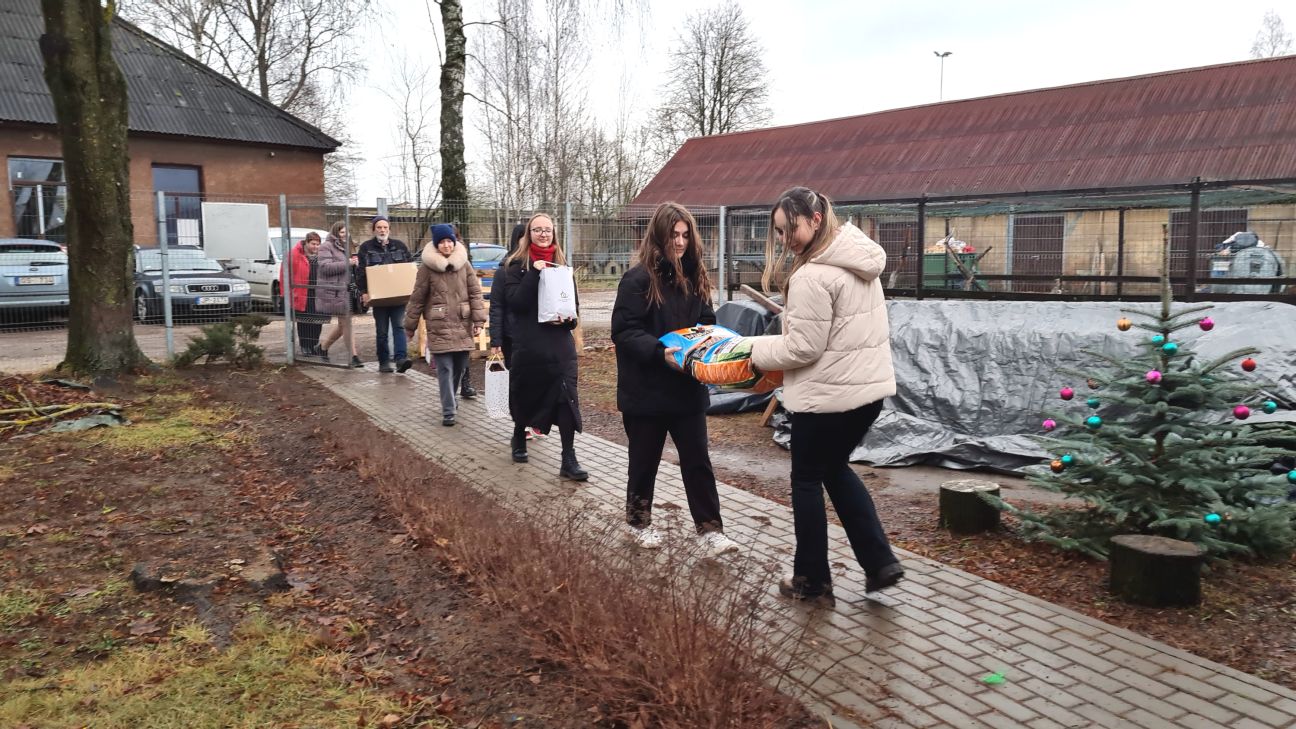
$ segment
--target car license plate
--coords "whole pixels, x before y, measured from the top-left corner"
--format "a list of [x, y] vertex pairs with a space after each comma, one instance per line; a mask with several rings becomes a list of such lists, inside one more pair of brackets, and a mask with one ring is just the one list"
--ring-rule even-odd
[[17, 282], [18, 285], [53, 285], [55, 282], [55, 278], [51, 276], [27, 276], [23, 277], [18, 277]]
[[197, 300], [197, 305], [201, 306], [210, 305], [229, 305], [229, 297], [223, 296], [211, 296], [209, 297], [199, 297]]

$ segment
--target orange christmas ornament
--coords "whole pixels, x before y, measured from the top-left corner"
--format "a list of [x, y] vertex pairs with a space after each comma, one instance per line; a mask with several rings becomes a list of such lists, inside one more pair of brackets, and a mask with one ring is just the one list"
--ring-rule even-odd
[[1117, 326], [1120, 331], [1128, 331], [1132, 326], [1132, 322], [1128, 319], [1123, 317], [1117, 321]]

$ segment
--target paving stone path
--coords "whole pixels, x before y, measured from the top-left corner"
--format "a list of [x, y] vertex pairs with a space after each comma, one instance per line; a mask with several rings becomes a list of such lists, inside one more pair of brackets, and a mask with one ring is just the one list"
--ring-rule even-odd
[[[832, 611], [809, 611], [778, 598], [771, 579], [766, 608], [772, 646], [798, 640], [808, 667], [799, 673], [809, 706], [830, 718], [833, 727], [973, 727], [1051, 729], [1062, 727], [1228, 727], [1232, 729], [1296, 728], [1296, 692], [944, 565], [898, 550], [908, 578], [890, 591], [867, 597], [841, 528], [829, 526], [838, 606]], [[516, 466], [508, 457], [509, 422], [487, 418], [482, 400], [462, 402], [456, 427], [441, 427], [436, 379], [413, 371], [403, 375], [379, 375], [372, 364], [360, 371], [303, 366], [303, 371], [367, 414], [376, 425], [406, 439], [414, 448], [476, 487], [522, 504], [526, 497], [581, 499], [587, 509], [601, 509], [612, 524], [623, 515], [626, 448], [591, 435], [578, 435], [577, 451], [591, 478], [581, 486], [558, 480], [559, 446], [556, 437], [538, 439], [530, 445], [530, 463]], [[728, 534], [747, 548], [737, 559], [790, 565], [793, 533], [791, 509], [721, 483], [720, 490]], [[678, 468], [662, 463], [656, 503], [686, 504]], [[980, 678], [997, 671], [1006, 672], [1006, 682], [989, 686]], [[690, 528], [669, 526], [670, 539], [683, 539]]]

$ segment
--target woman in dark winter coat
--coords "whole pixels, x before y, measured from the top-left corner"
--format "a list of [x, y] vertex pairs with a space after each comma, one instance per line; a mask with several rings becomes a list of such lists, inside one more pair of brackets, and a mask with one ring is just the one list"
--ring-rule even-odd
[[676, 348], [666, 348], [658, 338], [673, 330], [715, 323], [710, 287], [695, 219], [684, 207], [673, 203], [660, 204], [638, 249], [636, 264], [621, 279], [612, 315], [612, 333], [617, 359], [617, 402], [628, 439], [629, 467], [625, 513], [631, 536], [644, 549], [660, 547], [662, 536], [651, 524], [651, 510], [657, 474], [667, 433], [675, 443], [690, 511], [704, 552], [710, 557], [737, 550], [739, 546], [723, 534], [716, 482], [708, 451], [706, 413], [710, 398], [705, 386], [679, 370], [673, 358]]
[[403, 324], [408, 337], [412, 338], [421, 316], [426, 322], [428, 350], [434, 355], [442, 408], [442, 426], [453, 426], [456, 420], [457, 396], [467, 367], [474, 338], [487, 318], [478, 278], [467, 257], [466, 247], [457, 241], [449, 224], [431, 225], [432, 243], [424, 247], [421, 253], [421, 261]]
[[566, 264], [562, 250], [554, 244], [555, 234], [552, 218], [542, 213], [531, 217], [519, 245], [508, 257], [503, 285], [507, 311], [513, 316], [509, 321], [513, 366], [510, 370], [510, 411], [514, 426], [512, 457], [515, 462], [527, 462], [525, 427], [533, 426], [546, 433], [556, 424], [559, 428], [562, 445], [561, 477], [585, 481], [589, 476], [577, 460], [574, 449], [574, 434], [582, 429], [577, 388], [577, 354], [571, 330], [576, 326], [575, 318], [553, 323], [538, 322], [540, 271], [546, 267]]
[[[492, 289], [490, 295], [491, 303], [489, 317], [490, 348], [492, 356], [502, 356], [506, 368], [511, 368], [512, 356], [512, 348], [510, 328], [510, 316], [507, 310], [506, 293], [504, 282], [507, 273], [508, 255], [501, 261], [494, 274]], [[510, 254], [514, 252], [527, 228], [526, 223], [519, 223], [512, 229], [508, 250]]]

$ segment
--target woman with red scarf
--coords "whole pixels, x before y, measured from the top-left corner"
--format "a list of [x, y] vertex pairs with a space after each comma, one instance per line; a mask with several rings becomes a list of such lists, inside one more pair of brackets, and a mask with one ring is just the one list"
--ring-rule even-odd
[[510, 412], [514, 425], [511, 447], [513, 461], [521, 463], [527, 462], [526, 427], [533, 426], [547, 434], [555, 424], [559, 428], [562, 446], [561, 477], [579, 481], [587, 480], [588, 475], [577, 460], [574, 449], [574, 434], [582, 429], [577, 388], [577, 354], [571, 331], [577, 326], [575, 318], [553, 323], [539, 323], [538, 310], [540, 271], [547, 267], [565, 265], [565, 256], [557, 246], [553, 221], [547, 214], [536, 214], [527, 222], [525, 231], [517, 246], [505, 262], [504, 301], [511, 315], [509, 334], [512, 344], [509, 390]]

